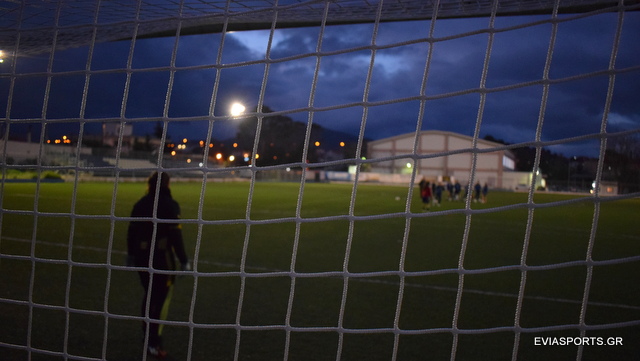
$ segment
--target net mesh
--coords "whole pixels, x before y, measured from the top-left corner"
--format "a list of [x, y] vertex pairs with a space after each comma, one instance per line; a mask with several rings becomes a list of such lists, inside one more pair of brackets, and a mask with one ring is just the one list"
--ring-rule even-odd
[[[557, 335], [567, 331], [577, 337], [587, 337], [604, 330], [638, 329], [640, 305], [590, 300], [596, 270], [610, 266], [630, 270], [640, 262], [637, 249], [608, 258], [594, 259], [602, 210], [607, 204], [637, 198], [637, 192], [603, 198], [597, 186], [592, 196], [536, 203], [534, 197], [543, 148], [589, 140], [597, 143], [596, 185], [602, 181], [607, 141], [640, 133], [638, 129], [610, 132], [607, 126], [617, 78], [640, 71], [638, 60], [621, 68], [616, 65], [626, 13], [640, 9], [638, 1], [351, 1], [64, 1], [3, 1], [0, 10], [0, 43], [6, 66], [0, 76], [4, 92], [3, 141], [2, 244], [0, 259], [4, 267], [21, 264], [27, 276], [9, 276], [0, 301], [2, 311], [29, 310], [16, 326], [25, 337], [12, 338], [3, 333], [0, 348], [33, 358], [40, 356], [82, 360], [106, 359], [122, 346], [110, 341], [126, 321], [140, 322], [143, 318], [120, 309], [119, 272], [134, 272], [123, 264], [122, 225], [131, 220], [119, 208], [125, 182], [161, 169], [200, 185], [196, 209], [181, 223], [196, 230], [192, 251], [195, 272], [179, 275], [193, 281], [184, 320], [169, 319], [162, 324], [187, 329], [185, 359], [247, 359], [246, 348], [254, 348], [263, 359], [296, 359], [302, 353], [329, 351], [334, 359], [356, 359], [364, 351], [352, 346], [358, 336], [383, 335], [392, 338], [381, 359], [421, 359], [403, 347], [409, 336], [448, 335], [448, 340], [430, 341], [428, 348], [446, 349], [443, 359], [466, 359], [479, 344], [469, 344], [467, 336], [506, 334], [510, 359], [523, 359], [524, 334]], [[411, 171], [404, 209], [392, 213], [362, 214], [356, 206], [366, 166], [399, 158], [416, 162], [468, 152], [472, 160], [468, 185], [477, 182], [478, 160], [486, 152], [506, 151], [527, 145], [536, 149], [525, 202], [476, 210], [470, 192], [461, 208], [424, 214], [411, 209], [419, 174]], [[307, 104], [270, 112], [269, 117], [306, 113], [307, 119], [301, 137], [302, 151], [297, 161], [279, 164], [221, 168], [210, 166], [215, 122], [234, 118], [219, 111], [222, 95], [220, 79], [224, 71], [260, 65], [264, 70], [254, 115], [258, 120], [250, 159], [255, 162], [267, 119], [267, 81], [276, 68], [301, 60], [314, 67]], [[615, 16], [615, 29], [607, 68], [556, 78], [549, 76], [559, 25], [606, 13]], [[543, 129], [552, 87], [595, 77], [607, 78], [605, 104], [599, 131], [561, 139], [543, 140]], [[490, 94], [540, 85], [543, 90], [535, 134], [529, 141], [483, 149], [478, 144]], [[488, 87], [491, 56], [496, 34], [547, 24], [551, 30], [543, 74], [529, 82]], [[537, 217], [549, 207], [563, 208], [587, 204], [591, 221], [586, 236], [587, 242], [582, 259], [532, 265], [528, 260]], [[419, 144], [429, 101], [479, 95], [477, 117], [473, 123], [471, 148], [422, 155]], [[433, 49], [442, 44], [480, 34], [489, 41], [478, 67], [480, 84], [474, 88], [429, 95]], [[518, 240], [518, 262], [496, 266], [469, 267], [473, 221], [488, 215], [523, 210], [526, 214], [523, 233]], [[365, 133], [370, 112], [384, 105], [418, 102], [412, 153], [367, 159]], [[383, 50], [418, 44], [428, 49], [417, 95], [388, 100], [370, 99], [376, 62]], [[126, 148], [127, 124], [158, 125], [159, 144], [169, 143], [171, 126], [198, 122], [203, 123], [204, 148], [188, 167], [161, 151], [136, 160]], [[460, 216], [456, 265], [433, 269], [413, 269], [412, 231], [422, 219]], [[318, 113], [353, 108], [361, 109], [354, 153], [350, 159], [307, 162], [314, 142], [314, 123]], [[321, 106], [317, 94], [328, 57], [367, 51], [361, 101]], [[354, 270], [352, 263], [361, 249], [359, 223], [402, 220], [399, 243], [399, 264], [388, 268]], [[356, 165], [346, 197], [346, 213], [316, 216], [305, 213], [306, 194], [313, 191], [307, 182], [318, 170], [337, 165]], [[69, 172], [72, 186], [67, 212], [51, 207], [44, 192], [45, 183], [38, 178], [27, 208], [10, 203], [21, 195], [5, 193], [10, 170], [34, 170], [41, 176], [49, 171]], [[338, 269], [301, 272], [303, 239], [307, 229], [320, 225], [345, 225], [343, 258]], [[183, 71], [206, 70], [215, 74], [205, 115], [172, 115], [170, 104], [178, 97], [173, 91]], [[210, 181], [238, 177], [239, 173], [248, 178], [244, 213], [238, 217], [210, 217], [207, 197]], [[261, 175], [273, 173], [286, 178], [291, 168], [299, 169], [293, 215], [278, 216], [276, 211], [257, 203]], [[287, 267], [254, 266], [256, 236], [282, 224], [293, 224]], [[310, 281], [323, 280], [338, 288], [330, 325], [320, 321], [313, 325], [298, 322], [297, 297], [310, 302], [325, 295], [308, 296]], [[462, 322], [469, 295], [514, 300], [510, 321], [498, 326]], [[314, 27], [320, 31], [315, 51], [272, 60], [271, 49], [277, 29], [303, 26]], [[429, 299], [414, 300], [414, 288], [449, 293], [446, 325], [405, 328], [406, 317], [418, 317], [409, 302], [421, 302], [437, 309]], [[223, 61], [224, 40], [232, 31], [266, 29], [264, 60]], [[220, 322], [200, 321], [198, 310], [221, 297], [202, 293], [212, 279], [237, 279], [234, 314]], [[219, 32], [220, 39], [214, 63], [180, 66], [180, 42], [186, 35]], [[578, 298], [532, 295], [526, 289], [540, 280], [532, 274], [577, 269]], [[323, 51], [323, 36], [333, 24], [373, 23], [372, 37], [366, 44], [335, 51]], [[377, 37], [382, 22], [432, 19], [425, 37], [378, 46]], [[230, 227], [241, 236], [238, 263], [217, 262], [206, 250], [212, 227]], [[135, 50], [142, 38], [175, 37], [169, 52], [169, 65], [137, 69]], [[83, 186], [84, 174], [105, 175], [113, 184], [107, 213], [79, 211], [90, 195]], [[522, 311], [531, 303], [576, 305], [580, 315], [526, 327]], [[10, 135], [23, 124], [39, 130], [37, 146], [32, 149], [33, 164], [12, 164], [9, 160]], [[121, 105], [116, 114], [86, 114], [94, 106], [92, 89], [103, 77], [122, 83], [122, 92], [112, 95]], [[391, 325], [362, 321], [355, 327], [352, 318], [383, 290], [391, 290]], [[132, 112], [129, 98], [139, 99], [139, 92], [150, 92], [156, 82], [137, 84], [138, 76], [160, 73], [164, 88], [151, 94], [162, 103], [154, 117]], [[86, 155], [87, 127], [106, 124], [114, 125], [113, 148], [99, 156], [103, 163], [90, 162], [99, 150]], [[441, 38], [435, 36], [436, 19], [481, 17], [487, 27]], [[73, 123], [77, 142], [70, 152], [55, 152], [46, 146], [49, 128]], [[247, 314], [273, 312], [260, 307], [257, 298], [284, 297], [284, 320], [246, 323]], [[123, 59], [114, 59], [121, 66], [95, 70], [101, 43], [127, 40]], [[234, 345], [223, 355], [202, 354], [204, 331], [231, 331], [225, 343]], [[76, 303], [77, 279], [89, 269], [101, 290], [99, 299]], [[478, 287], [474, 277], [515, 273], [514, 293]], [[67, 70], [55, 60], [60, 51], [77, 48], [89, 49], [85, 68]], [[44, 90], [44, 98], [35, 110], [18, 110], [21, 98], [36, 79]], [[63, 97], [77, 96], [80, 116], [49, 116], [50, 109]], [[74, 329], [80, 317], [98, 321], [97, 345], [77, 346], [78, 340], [95, 339]], [[60, 299], [50, 299], [39, 280], [42, 270], [59, 274]], [[624, 311], [621, 316], [600, 322], [587, 322], [591, 306]], [[546, 14], [515, 26], [499, 28], [494, 25], [498, 16]], [[42, 226], [57, 223], [69, 230], [65, 242], [47, 241]], [[108, 234], [108, 242], [100, 247], [80, 241], [87, 227]], [[62, 340], [52, 345], [42, 341], [51, 331], [40, 322], [61, 324]], [[420, 283], [420, 278], [454, 276], [456, 286]], [[20, 63], [41, 58], [41, 71], [23, 71]], [[72, 79], [80, 84], [75, 90], [57, 86], [59, 79]], [[570, 350], [572, 358], [581, 359], [588, 346], [583, 343]], [[356, 306], [350, 298], [372, 284], [375, 293], [361, 295]], [[104, 261], [84, 261], [85, 253], [104, 253]], [[26, 219], [30, 229], [12, 229], [15, 219]], [[55, 257], [45, 253], [57, 248], [66, 252], [66, 257]], [[269, 331], [285, 333], [283, 339], [270, 340]], [[23, 249], [15, 252], [8, 244], [19, 244]], [[14, 289], [24, 289], [26, 294], [12, 295]], [[259, 251], [276, 257], [266, 246]], [[83, 347], [100, 350], [88, 355]], [[331, 342], [316, 341], [328, 334]], [[376, 351], [376, 341], [366, 346]]]

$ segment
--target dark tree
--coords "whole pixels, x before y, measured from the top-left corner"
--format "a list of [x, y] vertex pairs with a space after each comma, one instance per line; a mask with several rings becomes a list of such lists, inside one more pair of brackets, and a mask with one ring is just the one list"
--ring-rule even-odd
[[605, 153], [605, 157], [603, 173], [603, 180], [610, 180], [618, 182], [619, 192], [624, 193], [635, 192], [640, 190], [640, 136], [637, 134], [628, 135], [609, 138], [607, 141], [607, 148]]
[[[540, 171], [545, 177], [548, 183], [551, 187], [559, 189], [576, 188], [588, 188], [595, 177], [595, 170], [591, 165], [595, 161], [586, 157], [576, 157], [568, 158], [561, 154], [551, 152], [550, 150], [542, 148], [540, 152], [540, 158], [539, 167]], [[518, 147], [510, 149], [516, 158], [515, 171], [528, 172], [533, 171], [537, 149], [534, 147]], [[489, 135], [483, 139], [503, 144], [509, 145], [509, 143]]]
[[[280, 115], [269, 115], [274, 112], [266, 106], [263, 106], [262, 113], [257, 116], [248, 117], [241, 119], [238, 125], [237, 141], [240, 148], [245, 152], [251, 153], [254, 148], [254, 144], [259, 122], [261, 123], [260, 132], [257, 148], [257, 153], [260, 157], [257, 161], [257, 165], [271, 165], [311, 161], [315, 160], [315, 150], [311, 146], [306, 159], [303, 160], [303, 149], [307, 128], [307, 124], [296, 122], [288, 116]], [[315, 125], [312, 129], [311, 145], [313, 144], [314, 138], [321, 128]]]
[[[157, 139], [161, 139], [163, 134], [164, 125], [161, 121], [157, 121], [154, 127], [154, 135]], [[167, 135], [167, 140], [169, 137], [167, 133]]]

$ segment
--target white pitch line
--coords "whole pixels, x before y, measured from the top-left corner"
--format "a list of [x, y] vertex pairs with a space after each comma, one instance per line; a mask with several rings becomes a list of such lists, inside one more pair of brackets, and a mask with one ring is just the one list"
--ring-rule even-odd
[[[518, 298], [518, 294], [507, 293], [503, 292], [485, 291], [464, 288], [463, 293], [467, 293], [490, 296], [513, 298]], [[582, 305], [582, 301], [558, 298], [539, 296], [524, 296], [524, 299], [538, 300]], [[456, 292], [459, 290], [454, 287], [438, 286], [418, 284], [409, 283], [405, 283], [405, 287], [433, 289], [443, 291]], [[636, 310], [640, 310], [640, 306], [635, 306], [602, 302], [589, 301], [587, 304], [590, 306], [596, 306], [620, 308]], [[358, 279], [363, 282], [386, 284], [391, 285], [398, 285], [399, 283], [395, 282], [371, 279]]]
[[[464, 288], [463, 293], [498, 297], [513, 298], [518, 298], [517, 294], [502, 292], [488, 291]], [[458, 292], [458, 288], [454, 287], [440, 286], [410, 283], [404, 283], [405, 287], [429, 289], [433, 290], [449, 292]], [[581, 305], [583, 301], [542, 296], [524, 296], [525, 299], [574, 304]], [[603, 302], [590, 301], [586, 304], [590, 306], [608, 307], [635, 310], [640, 310], [640, 306], [627, 305]], [[355, 277], [350, 279], [352, 281], [382, 284], [386, 285], [399, 286], [399, 282], [386, 281], [377, 279], [368, 279], [360, 277]], [[239, 267], [239, 265], [230, 263], [214, 262], [203, 260], [197, 261], [203, 264], [226, 267]], [[107, 249], [96, 247], [77, 245], [73, 244], [74, 249], [101, 252], [107, 252]], [[248, 269], [271, 272], [290, 272], [285, 270], [270, 269], [265, 267], [245, 266]], [[31, 240], [12, 237], [1, 237], [5, 240], [26, 243], [31, 243]], [[69, 245], [44, 241], [37, 241], [37, 244], [62, 247], [66, 247]], [[126, 251], [112, 250], [112, 254], [126, 255]]]

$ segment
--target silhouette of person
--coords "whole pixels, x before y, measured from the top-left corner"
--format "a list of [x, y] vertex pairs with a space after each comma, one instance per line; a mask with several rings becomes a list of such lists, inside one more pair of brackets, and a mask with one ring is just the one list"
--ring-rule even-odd
[[[181, 225], [176, 222], [163, 222], [163, 220], [176, 220], [180, 218], [180, 205], [171, 197], [170, 184], [170, 178], [168, 174], [155, 172], [148, 178], [148, 192], [135, 204], [131, 213], [131, 217], [142, 218], [146, 219], [131, 221], [128, 228], [127, 240], [128, 250], [128, 265], [142, 268], [138, 272], [144, 291], [144, 296], [142, 300], [141, 313], [143, 317], [147, 316], [153, 320], [166, 320], [176, 275], [154, 272], [158, 270], [176, 270], [176, 256], [180, 262], [182, 270], [191, 270], [191, 265], [185, 251], [182, 235]], [[147, 352], [151, 356], [158, 358], [164, 358], [167, 354], [162, 347], [162, 326], [155, 322], [143, 322], [143, 336], [148, 331], [149, 335]]]

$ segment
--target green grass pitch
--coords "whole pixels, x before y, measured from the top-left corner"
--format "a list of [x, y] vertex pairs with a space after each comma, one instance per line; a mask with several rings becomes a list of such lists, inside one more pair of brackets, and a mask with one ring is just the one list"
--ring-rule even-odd
[[[639, 199], [604, 201], [597, 207], [590, 198], [539, 193], [534, 196], [535, 208], [527, 206], [527, 194], [491, 192], [487, 204], [472, 203], [470, 212], [463, 202], [445, 202], [424, 214], [416, 191], [406, 213], [408, 188], [361, 184], [353, 196], [351, 184], [304, 184], [303, 198], [299, 199], [300, 183], [255, 183], [252, 193], [250, 182], [207, 184], [201, 201], [202, 183], [175, 183], [171, 191], [182, 207], [183, 229], [189, 255], [197, 255], [197, 277], [183, 274], [177, 282], [168, 319], [179, 322], [164, 327], [165, 346], [176, 360], [233, 360], [237, 349], [240, 360], [335, 360], [383, 360], [441, 360], [449, 360], [455, 343], [455, 360], [510, 360], [517, 339], [519, 360], [575, 360], [578, 354], [585, 360], [634, 360], [640, 355], [640, 260]], [[0, 264], [0, 359], [28, 360], [27, 344], [33, 349], [30, 360], [94, 359], [141, 360], [142, 351], [138, 312], [142, 291], [135, 272], [124, 268], [126, 219], [135, 201], [146, 192], [143, 183], [119, 183], [88, 183], [70, 184], [5, 184], [2, 195]], [[542, 337], [622, 337], [623, 346], [536, 346]], [[587, 326], [605, 325], [582, 334], [578, 328], [582, 316]], [[586, 278], [590, 277], [587, 306], [582, 309]], [[522, 279], [526, 284], [518, 313], [518, 296]], [[525, 241], [527, 273], [520, 267]], [[634, 261], [610, 264], [603, 261], [625, 258]], [[589, 253], [596, 263], [591, 267], [584, 263]], [[462, 249], [464, 276], [458, 269]], [[462, 283], [464, 291], [458, 301], [458, 288]], [[599, 215], [593, 231], [594, 211]]]

